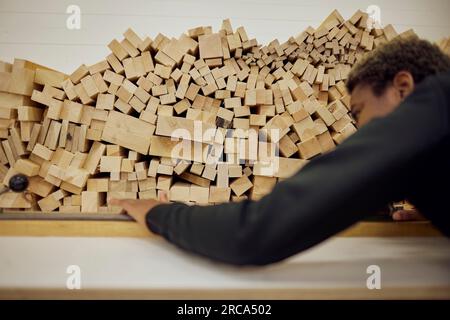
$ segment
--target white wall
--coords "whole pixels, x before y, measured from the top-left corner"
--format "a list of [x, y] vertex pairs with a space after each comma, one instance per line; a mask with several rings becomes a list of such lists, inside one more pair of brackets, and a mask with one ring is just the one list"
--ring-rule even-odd
[[[121, 38], [124, 31], [130, 26], [141, 35], [148, 35], [153, 38], [159, 31], [168, 36], [177, 36], [188, 29], [202, 25], [211, 25], [217, 31], [223, 18], [230, 18], [234, 27], [244, 25], [250, 37], [254, 37], [262, 44], [276, 38], [283, 42], [290, 36], [295, 35], [302, 31], [309, 25], [316, 27], [334, 9], [338, 9], [345, 18], [349, 18], [356, 9], [365, 10], [368, 5], [375, 4], [381, 8], [382, 24], [392, 23], [399, 32], [412, 28], [422, 37], [432, 40], [436, 40], [450, 35], [450, 23], [448, 17], [450, 6], [450, 0], [368, 0], [346, 0], [338, 1], [314, 0], [139, 0], [0, 0], [0, 60], [12, 61], [14, 57], [28, 59], [57, 69], [69, 73], [83, 63], [90, 65], [103, 59], [109, 52], [107, 45], [112, 38]], [[80, 5], [82, 16], [81, 30], [67, 30], [66, 25], [66, 7], [71, 4]]]

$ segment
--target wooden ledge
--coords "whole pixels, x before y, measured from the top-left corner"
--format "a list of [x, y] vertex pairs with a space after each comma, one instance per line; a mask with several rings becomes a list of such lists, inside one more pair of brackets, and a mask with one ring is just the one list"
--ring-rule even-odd
[[[46, 236], [87, 237], [150, 237], [156, 236], [133, 221], [124, 216], [119, 217], [115, 220], [110, 220], [105, 217], [85, 217], [85, 220], [75, 219], [76, 217], [67, 216], [64, 220], [54, 218], [45, 220], [33, 218], [34, 219], [6, 219], [3, 217], [0, 221], [0, 236]], [[340, 237], [429, 237], [442, 236], [442, 234], [427, 221], [414, 222], [370, 221], [365, 221], [358, 223], [339, 234]]]
[[301, 299], [397, 299], [450, 299], [450, 292], [449, 287], [400, 288], [395, 288], [386, 287], [381, 290], [368, 290], [365, 288], [324, 288], [320, 289], [312, 288], [305, 289], [275, 288], [261, 290], [255, 289], [206, 289], [202, 290], [196, 289], [165, 289], [145, 290], [115, 289], [111, 290], [103, 289], [84, 289], [80, 290], [52, 289], [0, 288], [0, 299], [183, 299], [219, 299], [228, 300], [257, 299], [257, 300], [274, 299], [296, 300]]

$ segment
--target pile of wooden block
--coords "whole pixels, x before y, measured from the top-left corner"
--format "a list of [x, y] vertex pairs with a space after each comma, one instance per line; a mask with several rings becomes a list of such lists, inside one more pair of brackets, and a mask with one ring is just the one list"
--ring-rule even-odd
[[[368, 14], [358, 11], [347, 21], [336, 10], [316, 29], [311, 27], [283, 43], [275, 40], [266, 45], [259, 45], [255, 39], [249, 38], [243, 26], [233, 30], [229, 20], [224, 20], [218, 33], [210, 27], [197, 27], [174, 39], [160, 34], [142, 39], [129, 28], [122, 39], [109, 42], [111, 53], [103, 60], [91, 66], [82, 65], [69, 75], [17, 58], [13, 64], [0, 63], [0, 174], [5, 187], [13, 175], [20, 173], [29, 177], [30, 183], [27, 194], [9, 192], [0, 196], [0, 208], [12, 209], [70, 212], [119, 212], [107, 202], [112, 198], [150, 199], [158, 197], [159, 191], [167, 192], [170, 200], [199, 204], [208, 204], [259, 198], [270, 192], [277, 182], [294, 174], [310, 159], [332, 149], [355, 131], [354, 121], [349, 113], [349, 98], [344, 83], [350, 68], [367, 52], [398, 35], [391, 25], [378, 29], [367, 30]], [[184, 135], [179, 142], [176, 138], [180, 130]], [[414, 32], [408, 31], [400, 36], [408, 36]]]

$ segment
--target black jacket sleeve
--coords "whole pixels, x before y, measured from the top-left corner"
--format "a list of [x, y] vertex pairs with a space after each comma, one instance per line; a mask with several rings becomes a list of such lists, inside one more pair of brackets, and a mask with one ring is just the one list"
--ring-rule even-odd
[[445, 97], [445, 88], [440, 87], [438, 80], [432, 78], [425, 81], [389, 116], [373, 120], [332, 151], [312, 160], [294, 176], [277, 184], [271, 193], [258, 201], [246, 201], [209, 206], [190, 206], [178, 203], [157, 205], [147, 215], [147, 224], [150, 229], [182, 248], [224, 262], [241, 265], [263, 265], [281, 260], [310, 247], [345, 229], [368, 214], [380, 209], [390, 201], [402, 199], [407, 196], [410, 185], [408, 178], [411, 169], [418, 170], [414, 160], [440, 143], [447, 134], [449, 125], [448, 104]]

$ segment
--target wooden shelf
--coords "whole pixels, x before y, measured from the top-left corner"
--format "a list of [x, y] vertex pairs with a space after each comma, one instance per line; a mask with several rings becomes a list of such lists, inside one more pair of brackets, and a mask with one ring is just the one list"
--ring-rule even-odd
[[[154, 235], [124, 215], [115, 215], [114, 220], [109, 217], [100, 215], [80, 217], [63, 214], [67, 217], [55, 217], [47, 214], [46, 220], [31, 216], [26, 220], [24, 216], [17, 219], [0, 219], [0, 236], [62, 236], [71, 237], [75, 236], [80, 237], [150, 237]], [[340, 237], [429, 237], [442, 236], [440, 232], [436, 229], [427, 221], [413, 222], [371, 221], [366, 221], [358, 223], [339, 234]]]
[[279, 288], [273, 288], [261, 290], [255, 289], [195, 289], [170, 289], [148, 290], [129, 290], [125, 289], [103, 290], [85, 289], [81, 290], [53, 289], [24, 289], [20, 288], [0, 289], [0, 299], [104, 299], [188, 299], [195, 300], [200, 299], [204, 300], [213, 299], [233, 300], [252, 299], [294, 300], [305, 299], [321, 300], [336, 299], [392, 299], [396, 300], [401, 299], [436, 299], [443, 300], [450, 299], [450, 291], [449, 287], [444, 286], [442, 287], [408, 288], [383, 288], [383, 290], [368, 290], [365, 288], [327, 288], [319, 289], [315, 288], [301, 289]]

